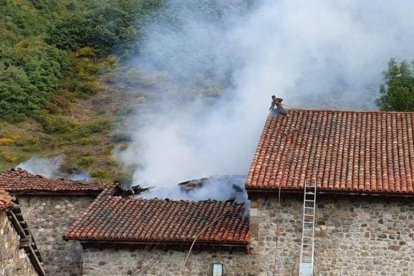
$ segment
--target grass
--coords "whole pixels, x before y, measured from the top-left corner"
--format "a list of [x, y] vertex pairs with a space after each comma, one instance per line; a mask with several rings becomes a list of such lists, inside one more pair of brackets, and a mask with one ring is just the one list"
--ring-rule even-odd
[[36, 115], [34, 119], [27, 119], [21, 122], [14, 124], [6, 122], [0, 122], [0, 171], [5, 171], [34, 156], [45, 157], [63, 156], [62, 170], [69, 173], [85, 170], [90, 172], [92, 176], [100, 180], [108, 182], [122, 178], [122, 169], [112, 156], [112, 152], [115, 146], [124, 142], [113, 141], [112, 132], [112, 122], [114, 118], [115, 111], [112, 98], [108, 91], [102, 90], [101, 92], [86, 99], [79, 99], [72, 102], [69, 108], [59, 110], [59, 114], [52, 114], [45, 111]]

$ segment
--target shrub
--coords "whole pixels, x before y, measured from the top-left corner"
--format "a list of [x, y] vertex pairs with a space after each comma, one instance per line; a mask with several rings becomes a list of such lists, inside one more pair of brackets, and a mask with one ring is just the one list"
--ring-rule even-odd
[[53, 115], [42, 113], [36, 115], [36, 119], [41, 125], [44, 131], [49, 134], [56, 133], [65, 133], [70, 132], [75, 128], [77, 124], [76, 121], [68, 119], [69, 118], [64, 117], [61, 115]]

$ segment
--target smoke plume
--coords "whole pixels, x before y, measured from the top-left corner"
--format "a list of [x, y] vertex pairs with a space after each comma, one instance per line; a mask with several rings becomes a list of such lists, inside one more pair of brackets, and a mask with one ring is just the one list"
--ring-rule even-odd
[[[347, 1], [305, 1], [301, 0], [227, 1], [206, 0], [192, 1], [170, 0], [161, 15], [145, 28], [144, 45], [139, 56], [130, 63], [143, 74], [165, 76], [155, 85], [151, 86], [144, 107], [140, 106], [129, 120], [129, 129], [133, 138], [127, 150], [117, 154], [126, 165], [138, 167], [133, 176], [133, 184], [155, 186], [160, 189], [185, 180], [219, 174], [246, 174], [267, 115], [272, 93], [283, 98], [286, 105], [301, 108], [369, 110], [375, 109], [374, 101], [389, 58], [408, 59], [414, 57], [414, 30], [414, 1]], [[144, 123], [143, 112], [153, 112]]]
[[16, 167], [27, 171], [30, 173], [43, 176], [49, 178], [63, 178], [72, 180], [77, 181], [90, 181], [91, 179], [90, 175], [86, 172], [82, 172], [70, 174], [62, 172], [60, 169], [63, 158], [59, 156], [52, 158], [47, 158], [33, 157], [26, 161], [21, 163]]

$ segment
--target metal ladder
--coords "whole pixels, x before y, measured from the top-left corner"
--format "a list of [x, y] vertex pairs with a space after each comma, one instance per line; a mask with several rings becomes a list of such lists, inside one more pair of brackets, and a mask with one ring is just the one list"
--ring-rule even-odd
[[303, 214], [302, 227], [301, 249], [300, 253], [300, 257], [299, 276], [313, 276], [314, 258], [314, 236], [315, 220], [316, 198], [316, 180], [312, 185], [308, 186], [305, 180], [304, 189]]

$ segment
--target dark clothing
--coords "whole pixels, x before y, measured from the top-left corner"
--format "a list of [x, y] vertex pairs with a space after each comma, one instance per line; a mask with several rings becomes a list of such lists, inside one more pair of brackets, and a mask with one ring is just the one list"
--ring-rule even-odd
[[276, 99], [273, 99], [271, 103], [271, 105], [269, 109], [271, 111], [273, 111], [274, 110], [277, 103]]
[[271, 110], [278, 115], [285, 116], [287, 116], [287, 112], [281, 105], [279, 106], [275, 109]]
[[283, 107], [281, 101], [282, 103], [283, 99], [274, 97], [272, 97], [272, 101], [271, 105], [269, 109], [272, 113], [273, 115], [282, 116], [287, 116], [287, 112]]

